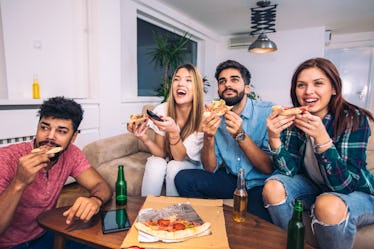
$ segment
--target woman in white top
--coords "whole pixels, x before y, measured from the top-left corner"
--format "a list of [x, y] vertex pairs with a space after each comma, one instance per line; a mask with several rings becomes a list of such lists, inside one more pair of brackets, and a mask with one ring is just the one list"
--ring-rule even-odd
[[[203, 133], [201, 132], [200, 125], [204, 107], [203, 98], [204, 98], [202, 78], [196, 67], [190, 64], [184, 64], [176, 69], [172, 78], [172, 83], [167, 101], [157, 106], [154, 111], [164, 121], [158, 121], [152, 118], [148, 123], [143, 123], [132, 128], [128, 124], [127, 129], [141, 140], [148, 148], [153, 155], [147, 159], [142, 186], [142, 196], [152, 195], [159, 196], [165, 179], [166, 185], [166, 195], [171, 196], [179, 196], [174, 184], [174, 178], [177, 172], [183, 169], [192, 169], [201, 168], [200, 153], [202, 146]], [[149, 126], [156, 132], [154, 142], [149, 138], [146, 133]]]

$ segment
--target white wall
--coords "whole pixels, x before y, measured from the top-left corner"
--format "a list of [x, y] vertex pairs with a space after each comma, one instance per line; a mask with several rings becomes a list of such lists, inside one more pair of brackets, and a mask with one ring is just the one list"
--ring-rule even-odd
[[[27, 40], [24, 46], [29, 48], [18, 51], [16, 46], [8, 40], [5, 50], [7, 55], [14, 54], [14, 58], [7, 65], [7, 73], [12, 74], [8, 79], [8, 85], [11, 89], [10, 99], [30, 93], [31, 89], [33, 66], [44, 67], [49, 74], [48, 79], [51, 96], [55, 95], [53, 89], [61, 82], [69, 82], [73, 77], [76, 68], [79, 75], [87, 74], [86, 82], [78, 80], [69, 86], [65, 85], [63, 90], [70, 94], [76, 93], [75, 89], [84, 89], [83, 99], [94, 98], [90, 103], [96, 107], [98, 126], [95, 133], [90, 134], [91, 127], [87, 131], [80, 141], [82, 145], [93, 139], [115, 135], [126, 132], [125, 124], [131, 114], [141, 112], [142, 105], [150, 103], [156, 104], [160, 102], [160, 98], [138, 98], [136, 93], [137, 89], [136, 32], [136, 16], [139, 11], [151, 15], [164, 22], [173, 25], [178, 32], [186, 31], [190, 32], [199, 45], [198, 67], [203, 75], [207, 77], [211, 84], [207, 98], [209, 100], [216, 96], [217, 86], [214, 76], [216, 66], [225, 59], [233, 59], [242, 63], [250, 69], [257, 92], [263, 99], [286, 105], [289, 105], [289, 88], [291, 76], [297, 65], [307, 58], [318, 56], [323, 56], [324, 46], [324, 27], [317, 27], [300, 30], [285, 31], [269, 34], [270, 38], [275, 41], [279, 49], [276, 53], [264, 54], [249, 54], [246, 48], [240, 49], [229, 49], [226, 44], [226, 37], [220, 37], [202, 24], [197, 23], [181, 13], [169, 8], [156, 0], [72, 0], [68, 1], [48, 0], [0, 0], [1, 8], [4, 4], [8, 7], [2, 10], [2, 15], [12, 20], [13, 25], [17, 25], [16, 20], [21, 12], [13, 5], [21, 3], [28, 7], [24, 14], [29, 18], [20, 20], [24, 26], [9, 27], [4, 30], [8, 36], [8, 31], [12, 33], [16, 28], [26, 32], [22, 37]], [[75, 18], [77, 12], [72, 13], [66, 21], [67, 16], [62, 16], [57, 6], [54, 13], [57, 20], [41, 22], [48, 19], [45, 12], [45, 5], [49, 6], [54, 4], [62, 7], [62, 12], [68, 8], [78, 11], [87, 4], [87, 19], [89, 30], [83, 32], [88, 43], [87, 47], [78, 46], [83, 39], [74, 23], [84, 23]], [[52, 42], [53, 46], [53, 51], [60, 54], [45, 56], [42, 62], [33, 65], [32, 61], [36, 56], [32, 41], [41, 37], [43, 48], [48, 49], [43, 45]], [[30, 20], [31, 14], [40, 12], [41, 17], [35, 18], [45, 30], [39, 30], [41, 36], [34, 36], [31, 31], [37, 25]], [[85, 64], [79, 59], [78, 68], [74, 67], [76, 53], [82, 57], [86, 56]], [[57, 39], [62, 34], [71, 37], [63, 41]], [[16, 93], [17, 89], [24, 89], [25, 94]], [[56, 28], [57, 24], [62, 25], [61, 33]], [[41, 80], [42, 92], [45, 81]], [[62, 72], [57, 72], [52, 68], [58, 68]], [[0, 122], [0, 130], [4, 128]], [[55, 58], [65, 58], [62, 61]], [[20, 65], [24, 70], [18, 70]], [[64, 70], [70, 71], [65, 75]], [[69, 27], [74, 30], [68, 31]]]
[[97, 91], [97, 95], [100, 105], [100, 133], [101, 137], [106, 137], [119, 134], [124, 132], [121, 122], [120, 105], [121, 107], [121, 71], [127, 69], [122, 67], [121, 62], [121, 36], [120, 13], [120, 1], [116, 0], [95, 0], [90, 2], [92, 8], [91, 19], [93, 26], [91, 31], [90, 48], [93, 58], [89, 61], [92, 63], [91, 80], [96, 83]]
[[317, 27], [308, 29], [284, 31], [268, 34], [268, 37], [277, 44], [278, 50], [271, 53], [259, 54], [255, 54], [247, 52], [247, 48], [237, 49], [227, 49], [224, 53], [225, 59], [233, 59], [238, 61], [249, 68], [252, 75], [252, 83], [254, 84], [256, 91], [260, 96], [262, 100], [272, 101], [272, 102], [283, 105], [290, 105], [290, 94], [289, 94], [291, 78], [293, 73], [297, 66], [305, 60], [314, 57], [322, 57], [324, 54], [324, 27]]
[[[327, 52], [330, 49], [341, 49], [345, 50], [346, 49], [350, 50], [352, 48], [370, 48], [371, 52], [371, 55], [369, 55], [369, 60], [373, 60], [374, 50], [374, 32], [364, 32], [360, 33], [356, 33], [342, 34], [336, 35], [332, 33], [331, 39], [325, 48]], [[368, 98], [366, 104], [364, 100], [360, 100], [355, 104], [362, 107], [367, 108], [374, 114], [374, 74], [369, 72], [368, 81], [369, 81]], [[367, 64], [369, 67], [371, 64], [371, 72], [374, 72], [374, 64], [372, 61], [368, 61]], [[356, 90], [358, 91], [352, 91], [353, 94], [357, 94], [362, 89]], [[356, 84], [352, 83], [354, 84], [353, 88], [357, 87], [361, 84]], [[346, 73], [341, 71], [340, 73], [343, 77]], [[359, 80], [360, 77], [358, 77], [353, 80]], [[345, 83], [343, 78], [343, 89]], [[361, 68], [358, 64], [356, 68]], [[338, 69], [340, 65], [337, 65]], [[362, 81], [365, 82], [365, 80]], [[349, 88], [349, 82], [348, 85]]]
[[[15, 102], [11, 105], [9, 105], [5, 108], [4, 106], [0, 106], [0, 116], [2, 120], [6, 120], [6, 122], [1, 122], [0, 127], [0, 147], [12, 143], [31, 140], [35, 136], [39, 117], [37, 114], [42, 101], [36, 101], [27, 106], [27, 109], [22, 109], [22, 106]], [[84, 112], [84, 118], [81, 123], [79, 128], [80, 132], [75, 142], [76, 145], [81, 148], [88, 143], [100, 138], [99, 131], [99, 105], [95, 103], [91, 103], [88, 101], [79, 101], [82, 105]]]
[[4, 36], [4, 46], [5, 50], [8, 99], [32, 99], [31, 87], [34, 75], [38, 76], [40, 87], [41, 97], [60, 95], [78, 98], [87, 98], [87, 70], [86, 29], [85, 0], [67, 0], [63, 1], [55, 0], [1, 0], [1, 11]]

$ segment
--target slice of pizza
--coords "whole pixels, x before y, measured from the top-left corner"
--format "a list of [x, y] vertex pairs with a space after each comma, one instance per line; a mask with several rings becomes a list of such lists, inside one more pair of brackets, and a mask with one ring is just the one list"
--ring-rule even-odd
[[211, 101], [211, 107], [205, 111], [203, 115], [207, 117], [211, 115], [212, 113], [216, 113], [218, 116], [222, 116], [228, 111], [232, 109], [232, 106], [228, 106], [226, 105], [225, 100], [221, 99], [217, 101], [214, 101], [216, 100]]
[[[55, 154], [63, 150], [63, 147], [55, 147], [49, 150], [46, 150], [46, 154]], [[45, 148], [41, 147], [39, 147], [34, 149], [30, 152], [36, 153], [34, 152], [40, 152], [45, 150]]]
[[288, 116], [286, 115], [294, 115], [303, 113], [307, 111], [308, 110], [308, 106], [292, 107], [284, 107], [280, 105], [271, 106], [273, 111], [277, 111], [281, 114], [280, 115]]
[[180, 241], [192, 238], [198, 236], [206, 231], [210, 228], [211, 224], [208, 222], [203, 223], [185, 220], [185, 219], [176, 218], [174, 215], [170, 217], [164, 218], [156, 220], [152, 220], [141, 222], [136, 222], [135, 226], [138, 230], [155, 237], [160, 240], [175, 241]]
[[142, 123], [147, 121], [148, 119], [148, 115], [146, 114], [133, 114], [131, 115], [130, 116], [129, 125], [131, 129], [134, 127], [135, 127]]
[[51, 149], [46, 152], [48, 154], [55, 154], [63, 150], [63, 148], [61, 147], [55, 147]]

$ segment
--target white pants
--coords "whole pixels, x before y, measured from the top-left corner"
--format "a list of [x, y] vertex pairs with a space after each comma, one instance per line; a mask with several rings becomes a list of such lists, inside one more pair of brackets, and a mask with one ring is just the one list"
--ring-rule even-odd
[[147, 159], [145, 170], [143, 178], [141, 194], [143, 196], [152, 195], [156, 196], [160, 196], [164, 180], [165, 178], [166, 188], [166, 196], [179, 196], [175, 186], [174, 181], [175, 176], [180, 170], [187, 169], [200, 169], [201, 167], [196, 165], [191, 162], [187, 161], [176, 161], [174, 160], [167, 162], [164, 158], [152, 156]]

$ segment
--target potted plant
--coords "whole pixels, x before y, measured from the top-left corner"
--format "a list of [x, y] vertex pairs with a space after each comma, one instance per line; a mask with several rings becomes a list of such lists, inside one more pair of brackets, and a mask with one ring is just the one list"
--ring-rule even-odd
[[163, 77], [160, 88], [158, 90], [159, 96], [163, 96], [163, 102], [165, 102], [168, 96], [170, 85], [170, 81], [171, 75], [174, 71], [180, 64], [184, 62], [187, 51], [186, 49], [186, 45], [191, 35], [186, 32], [183, 36], [178, 38], [167, 36], [163, 36], [157, 33], [154, 33], [154, 37], [156, 45], [156, 48], [152, 49], [148, 54], [152, 57], [151, 62], [153, 62], [159, 67], [164, 70], [163, 73]]
[[260, 101], [261, 97], [256, 93], [256, 91], [253, 84], [250, 84], [251, 90], [247, 95], [247, 97], [254, 100], [259, 99]]

